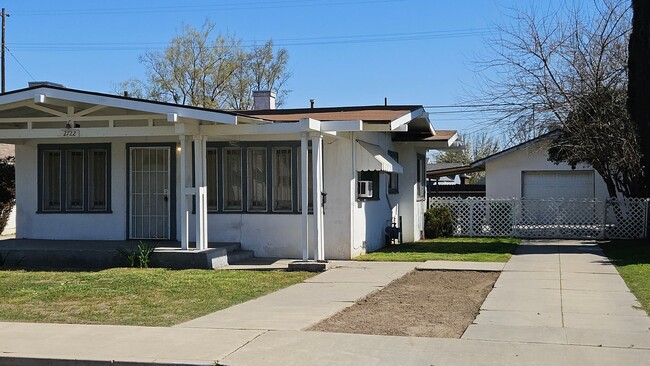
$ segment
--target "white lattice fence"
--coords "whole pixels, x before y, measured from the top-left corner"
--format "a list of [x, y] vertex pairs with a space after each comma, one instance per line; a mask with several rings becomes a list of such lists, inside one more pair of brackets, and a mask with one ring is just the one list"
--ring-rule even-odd
[[526, 238], [576, 238], [580, 239], [595, 238], [644, 238], [647, 232], [648, 212], [648, 199], [629, 199], [601, 201], [595, 200], [561, 200], [492, 199], [472, 198], [468, 199], [452, 198], [436, 198], [431, 200], [430, 207], [443, 206], [451, 210], [453, 218], [454, 236], [510, 236]]

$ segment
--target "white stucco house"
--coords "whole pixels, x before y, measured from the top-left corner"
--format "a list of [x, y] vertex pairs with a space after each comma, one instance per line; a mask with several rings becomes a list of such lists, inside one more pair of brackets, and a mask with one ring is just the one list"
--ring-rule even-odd
[[557, 198], [572, 199], [598, 199], [603, 201], [609, 197], [606, 186], [601, 176], [590, 165], [582, 164], [573, 168], [566, 163], [556, 164], [548, 160], [548, 142], [558, 134], [556, 130], [474, 162], [465, 170], [484, 170], [486, 179], [486, 197], [495, 198], [553, 199]]
[[448, 149], [457, 139], [456, 131], [436, 131], [422, 106], [376, 106], [282, 110], [274, 109], [274, 94], [269, 92], [258, 94], [256, 104], [265, 105], [267, 109], [237, 112], [190, 107], [72, 89], [51, 85], [37, 85], [0, 95], [0, 142], [15, 145], [17, 200], [16, 238], [67, 240], [114, 240], [149, 239], [180, 242], [180, 250], [207, 248], [209, 242], [240, 242], [243, 249], [254, 251], [256, 256], [325, 259], [348, 259], [384, 245], [384, 228], [401, 216], [404, 241], [418, 240], [422, 237], [425, 200], [425, 155], [428, 149]]

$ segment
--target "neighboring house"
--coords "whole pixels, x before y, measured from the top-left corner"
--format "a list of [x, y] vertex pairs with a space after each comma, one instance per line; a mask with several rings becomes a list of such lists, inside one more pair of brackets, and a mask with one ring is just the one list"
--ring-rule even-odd
[[428, 197], [458, 197], [462, 198], [477, 197], [485, 197], [485, 187], [484, 178], [477, 184], [469, 184], [469, 177], [466, 173], [477, 171], [481, 169], [473, 169], [460, 163], [436, 163], [434, 164], [428, 164], [427, 168], [428, 192]]
[[[3, 230], [0, 234], [5, 235], [11, 235], [15, 233], [16, 225], [16, 208], [14, 207], [11, 211], [8, 221]], [[5, 158], [11, 156], [15, 156], [15, 150], [14, 145], [10, 144], [4, 144], [0, 143], [0, 159]]]
[[590, 165], [580, 164], [574, 169], [566, 163], [556, 164], [548, 160], [548, 142], [560, 132], [554, 131], [471, 163], [469, 169], [485, 169], [486, 181], [486, 196], [492, 198], [515, 198], [538, 199], [561, 198], [569, 199], [594, 198], [605, 200], [608, 196], [606, 186], [601, 176]]
[[468, 183], [469, 176], [465, 173], [459, 173], [449, 172], [448, 169], [462, 167], [463, 163], [427, 163], [427, 173], [428, 181], [433, 185], [463, 185]]
[[183, 249], [190, 247], [205, 249], [208, 242], [240, 242], [243, 249], [253, 250], [256, 256], [327, 259], [348, 259], [384, 245], [384, 228], [401, 216], [404, 241], [413, 241], [422, 238], [425, 201], [425, 155], [428, 149], [447, 149], [457, 140], [456, 131], [435, 131], [422, 106], [379, 106], [274, 110], [274, 93], [256, 94], [256, 103], [271, 109], [236, 112], [198, 108], [71, 89], [50, 85], [37, 85], [0, 95], [0, 142], [16, 144], [17, 238], [69, 240], [112, 240], [145, 239], [180, 241]]

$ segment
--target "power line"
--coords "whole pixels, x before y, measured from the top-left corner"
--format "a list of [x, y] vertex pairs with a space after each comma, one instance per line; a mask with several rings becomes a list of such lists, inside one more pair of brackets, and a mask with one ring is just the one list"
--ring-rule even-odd
[[5, 48], [9, 53], [12, 57], [25, 72], [30, 76], [32, 81], [36, 80], [35, 79], [34, 77], [25, 67], [18, 59], [14, 54], [9, 48], [5, 47]]
[[[420, 40], [445, 39], [480, 36], [489, 32], [488, 28], [473, 28], [468, 29], [391, 33], [338, 36], [273, 39], [275, 47], [285, 47], [311, 45], [367, 43], [413, 41]], [[170, 44], [166, 42], [62, 42], [58, 43], [30, 42], [26, 43], [15, 43], [11, 45], [15, 51], [102, 51], [131, 50], [138, 51], [164, 49]], [[260, 45], [255, 41], [242, 41], [244, 47], [251, 48]]]
[[351, 5], [362, 5], [388, 3], [404, 2], [406, 0], [369, 0], [353, 1], [347, 0], [335, 1], [309, 0], [287, 0], [283, 1], [272, 1], [236, 2], [207, 5], [160, 6], [146, 7], [101, 8], [93, 9], [67, 9], [61, 10], [55, 9], [34, 11], [14, 12], [14, 14], [39, 16], [66, 15], [83, 15], [120, 14], [161, 13], [178, 13], [216, 11], [243, 10], [273, 9], [332, 6]]

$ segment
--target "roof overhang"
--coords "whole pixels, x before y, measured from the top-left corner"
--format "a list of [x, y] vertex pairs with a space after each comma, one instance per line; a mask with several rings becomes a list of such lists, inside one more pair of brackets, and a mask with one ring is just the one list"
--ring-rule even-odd
[[[5, 110], [9, 109], [12, 105], [32, 101], [36, 108], [41, 105], [67, 106], [71, 103], [81, 103], [91, 106], [101, 106], [161, 115], [166, 116], [169, 122], [175, 122], [182, 118], [233, 125], [238, 124], [238, 115], [233, 113], [161, 102], [150, 101], [139, 99], [58, 87], [50, 86], [39, 86], [6, 93], [0, 95], [0, 109]], [[252, 122], [253, 118], [246, 116], [244, 117]]]
[[356, 157], [356, 167], [357, 171], [380, 171], [390, 173], [397, 173], [399, 174], [403, 173], [403, 167], [385, 152], [383, 150], [380, 146], [363, 141], [357, 140], [356, 151], [355, 153]]

